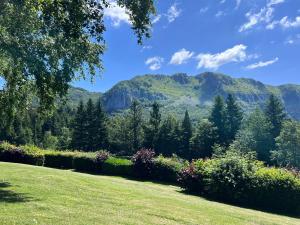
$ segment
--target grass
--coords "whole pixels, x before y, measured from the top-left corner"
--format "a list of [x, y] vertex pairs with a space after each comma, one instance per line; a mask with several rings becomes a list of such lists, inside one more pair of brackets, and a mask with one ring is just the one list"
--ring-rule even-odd
[[87, 225], [92, 224], [140, 224], [208, 224], [218, 225], [231, 224], [261, 224], [265, 225], [278, 224], [300, 224], [299, 219], [236, 207], [206, 200], [202, 198], [181, 193], [178, 187], [147, 182], [139, 182], [117, 177], [97, 176], [72, 172], [73, 171], [61, 170], [17, 164], [5, 163], [0, 163], [0, 224], [59, 224], [83, 224]]

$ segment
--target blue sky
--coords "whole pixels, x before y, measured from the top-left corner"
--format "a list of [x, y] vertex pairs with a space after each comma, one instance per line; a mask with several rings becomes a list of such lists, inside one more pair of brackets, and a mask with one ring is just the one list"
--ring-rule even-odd
[[153, 20], [152, 37], [144, 42], [144, 46], [139, 46], [130, 26], [127, 15], [124, 9], [112, 5], [105, 13], [105, 20], [107, 27], [105, 35], [107, 50], [102, 57], [105, 69], [92, 85], [89, 81], [79, 81], [74, 83], [75, 86], [82, 87], [92, 91], [106, 91], [119, 81], [130, 79], [136, 75], [151, 74], [173, 74], [179, 72], [195, 75], [207, 71], [213, 71], [228, 74], [234, 77], [243, 77], [252, 78], [268, 84], [277, 85], [287, 83], [300, 83], [300, 0], [171, 0], [156, 1], [157, 15]]

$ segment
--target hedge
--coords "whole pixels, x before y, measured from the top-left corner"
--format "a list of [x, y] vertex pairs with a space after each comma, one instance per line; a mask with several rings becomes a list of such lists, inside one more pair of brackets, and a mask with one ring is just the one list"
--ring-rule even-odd
[[45, 154], [45, 161], [44, 166], [53, 168], [64, 169], [73, 169], [73, 159], [76, 154], [79, 154], [74, 152], [69, 152], [51, 151], [46, 151]]
[[121, 158], [111, 157], [110, 158], [109, 158], [103, 163], [101, 173], [103, 174], [110, 175], [121, 176], [132, 177], [133, 175], [133, 164], [130, 160]]
[[32, 146], [25, 146], [17, 147], [6, 142], [2, 142], [0, 145], [0, 161], [10, 162], [17, 163], [29, 164], [33, 165], [42, 166], [44, 165], [44, 160], [45, 158], [43, 153], [42, 150], [36, 147]]

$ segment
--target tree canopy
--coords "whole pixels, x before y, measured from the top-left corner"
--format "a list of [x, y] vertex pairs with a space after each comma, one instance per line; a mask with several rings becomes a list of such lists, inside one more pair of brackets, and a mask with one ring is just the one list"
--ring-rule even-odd
[[[72, 80], [79, 78], [86, 78], [89, 73], [93, 78], [96, 74], [97, 70], [102, 70], [102, 65], [101, 56], [105, 50], [105, 41], [102, 35], [106, 29], [104, 22], [104, 12], [105, 8], [110, 7], [110, 0], [16, 0], [2, 0], [0, 3], [0, 75], [4, 82], [4, 86], [0, 98], [3, 105], [9, 104], [10, 107], [24, 102], [30, 91], [35, 90], [40, 102], [40, 106], [45, 109], [52, 105], [57, 96], [64, 96], [68, 90], [69, 84]], [[138, 43], [142, 43], [143, 38], [150, 36], [151, 15], [155, 13], [154, 4], [154, 0], [116, 0], [116, 4], [126, 9], [131, 21], [132, 28], [137, 37]]]

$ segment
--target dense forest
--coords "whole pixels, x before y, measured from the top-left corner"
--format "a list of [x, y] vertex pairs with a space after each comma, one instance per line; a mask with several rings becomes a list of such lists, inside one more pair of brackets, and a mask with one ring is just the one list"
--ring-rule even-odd
[[218, 152], [224, 152], [231, 148], [238, 149], [243, 152], [253, 151], [259, 160], [263, 161], [270, 165], [276, 164], [281, 166], [300, 167], [300, 126], [298, 122], [288, 118], [281, 102], [277, 97], [271, 94], [263, 110], [257, 109], [249, 114], [245, 114], [233, 95], [229, 94], [226, 99], [216, 96], [209, 116], [196, 124], [191, 122], [188, 111], [186, 111], [184, 117], [180, 120], [171, 115], [162, 115], [159, 104], [155, 101], [149, 114], [144, 111], [141, 103], [136, 100], [132, 102], [130, 109], [124, 113], [115, 116], [106, 114], [104, 110], [100, 99], [95, 102], [90, 99], [86, 102], [81, 101], [76, 110], [63, 104], [50, 115], [44, 115], [34, 108], [29, 109], [10, 120], [5, 118], [1, 119], [1, 128], [0, 139], [19, 145], [30, 144], [49, 149], [66, 150], [95, 151], [104, 149], [118, 155], [130, 156], [142, 148], [154, 149], [157, 155], [172, 156], [173, 154], [189, 160], [200, 158], [207, 158]]

